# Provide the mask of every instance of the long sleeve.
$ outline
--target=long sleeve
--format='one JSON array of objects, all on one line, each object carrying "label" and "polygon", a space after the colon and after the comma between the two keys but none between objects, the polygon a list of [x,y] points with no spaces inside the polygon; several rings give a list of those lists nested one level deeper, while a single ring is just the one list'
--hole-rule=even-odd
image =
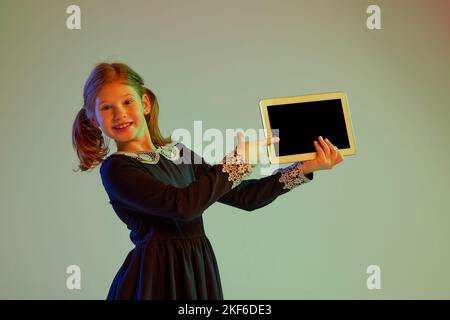
[{"label": "long sleeve", "polygon": [[244,176],[250,174],[244,170],[236,171],[235,168],[246,167],[237,165],[233,170],[237,172],[238,179],[231,179],[231,172],[225,170],[231,167],[224,164],[213,165],[209,171],[204,173],[186,187],[177,187],[165,183],[152,176],[139,161],[125,156],[111,156],[103,162],[100,171],[102,182],[112,203],[114,202],[130,210],[143,214],[156,215],[169,218],[188,221],[199,216],[210,206],[239,183]]},{"label": "long sleeve", "polygon": [[[235,188],[229,191],[217,200],[218,202],[242,209],[247,211],[251,211],[265,206],[271,203],[279,196],[292,190],[302,184],[309,182],[313,180],[313,171],[305,176],[299,168],[300,162],[296,162],[290,166],[276,170],[272,175],[258,179],[250,179],[244,180]],[[195,166],[195,170],[197,177],[201,177],[206,172],[214,168],[202,158],[202,163]]]}]

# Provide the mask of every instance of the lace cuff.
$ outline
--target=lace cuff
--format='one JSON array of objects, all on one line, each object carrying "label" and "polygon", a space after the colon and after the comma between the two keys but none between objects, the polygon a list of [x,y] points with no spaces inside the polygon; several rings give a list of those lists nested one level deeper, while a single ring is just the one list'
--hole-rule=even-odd
[{"label": "lace cuff", "polygon": [[291,190],[296,187],[300,185],[312,181],[306,177],[303,172],[301,166],[302,162],[296,162],[289,166],[275,171],[276,173],[281,172],[281,177],[279,178],[279,182],[283,183],[283,189],[289,189]]},{"label": "lace cuff", "polygon": [[234,188],[241,183],[244,178],[250,174],[254,166],[246,162],[241,156],[237,154],[236,149],[234,149],[230,154],[226,155],[222,161],[219,163],[223,165],[222,172],[226,172],[228,175],[228,180],[233,182],[232,188]]}]

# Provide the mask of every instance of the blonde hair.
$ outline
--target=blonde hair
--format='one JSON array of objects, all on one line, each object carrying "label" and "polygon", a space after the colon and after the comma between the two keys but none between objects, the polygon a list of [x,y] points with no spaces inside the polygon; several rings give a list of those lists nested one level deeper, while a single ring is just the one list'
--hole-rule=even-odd
[{"label": "blonde hair", "polygon": [[114,82],[120,82],[130,86],[136,90],[141,98],[146,93],[150,99],[152,107],[150,113],[145,118],[153,144],[158,147],[162,146],[173,141],[170,137],[165,138],[161,135],[158,123],[159,106],[156,95],[149,89],[144,86],[144,82],[141,76],[124,63],[99,63],[94,67],[85,83],[83,93],[84,104],[77,114],[74,121],[72,131],[72,143],[80,162],[78,169],[74,172],[82,171],[86,171],[94,168],[102,162],[109,151],[108,145],[105,143],[102,132],[95,120],[95,101],[98,93],[104,85]]}]

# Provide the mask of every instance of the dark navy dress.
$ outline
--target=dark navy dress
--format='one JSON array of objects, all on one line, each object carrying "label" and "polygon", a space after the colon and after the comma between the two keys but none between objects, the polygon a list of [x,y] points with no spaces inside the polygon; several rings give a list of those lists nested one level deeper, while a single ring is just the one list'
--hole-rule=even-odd
[{"label": "dark navy dress", "polygon": [[221,284],[218,266],[211,244],[205,233],[202,216],[206,209],[217,201],[224,204],[250,211],[267,205],[283,194],[297,186],[313,179],[313,173],[299,177],[297,169],[292,165],[269,176],[258,179],[247,179],[234,186],[229,173],[223,171],[223,164],[210,165],[183,144],[175,142],[157,149],[161,151],[177,148],[181,157],[190,158],[190,163],[179,163],[161,153],[158,162],[149,164],[124,154],[112,154],[103,161],[100,170],[101,178],[111,204],[119,218],[125,223],[131,232],[130,237],[135,246],[129,253],[112,282],[107,299],[224,299]]}]

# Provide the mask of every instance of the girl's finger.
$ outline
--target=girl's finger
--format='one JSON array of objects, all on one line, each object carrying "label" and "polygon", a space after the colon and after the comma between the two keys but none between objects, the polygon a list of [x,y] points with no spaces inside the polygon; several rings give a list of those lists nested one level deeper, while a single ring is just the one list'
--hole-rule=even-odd
[{"label": "girl's finger", "polygon": [[280,139],[279,137],[272,137],[271,140],[270,144],[271,143],[272,144],[277,143],[281,140]]},{"label": "girl's finger", "polygon": [[337,147],[336,148],[338,155],[337,159],[339,161],[337,162],[342,162],[344,160],[343,156]]},{"label": "girl's finger", "polygon": [[269,145],[267,144],[272,144],[276,143],[280,141],[280,138],[278,137],[271,137],[270,139],[260,140],[259,141],[259,145],[264,146]]},{"label": "girl's finger", "polygon": [[320,135],[319,140],[327,158],[329,158],[330,154],[330,150],[327,144],[321,136]]},{"label": "girl's finger", "polygon": [[241,143],[245,142],[244,141],[244,135],[243,133],[239,131],[237,134],[238,144]]},{"label": "girl's finger", "polygon": [[244,134],[243,133],[239,131],[237,134],[237,144],[236,149],[238,154],[245,157],[245,151],[246,146],[245,143]]},{"label": "girl's finger", "polygon": [[317,153],[319,157],[320,158],[324,158],[325,156],[324,152],[317,141],[315,139],[314,144],[314,145],[317,151]]},{"label": "girl's finger", "polygon": [[343,157],[340,151],[338,150],[340,149],[335,146],[332,147],[336,150],[336,155],[335,164],[337,164],[343,161]]},{"label": "girl's finger", "polygon": [[338,155],[337,156],[337,151],[336,149],[328,139],[327,137],[325,140],[325,141],[329,147],[331,152],[330,157],[333,162],[333,164],[336,160]]},{"label": "girl's finger", "polygon": [[280,138],[278,137],[272,137],[269,142],[266,140],[265,139],[266,145],[268,144],[272,144],[276,143],[280,141]]}]

